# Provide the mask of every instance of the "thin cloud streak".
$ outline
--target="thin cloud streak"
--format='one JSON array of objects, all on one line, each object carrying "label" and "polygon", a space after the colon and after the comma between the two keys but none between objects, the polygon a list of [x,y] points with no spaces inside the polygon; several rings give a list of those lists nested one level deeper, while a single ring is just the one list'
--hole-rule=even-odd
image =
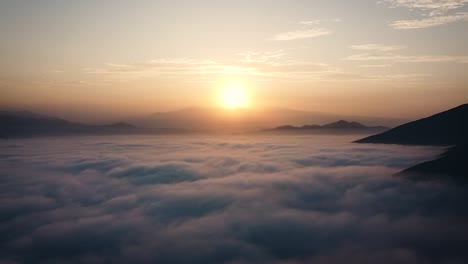
[{"label": "thin cloud streak", "polygon": [[[107,68],[89,69],[83,69],[87,74],[98,74],[117,79],[130,80],[141,78],[158,76],[163,77],[168,77],[182,75],[192,77],[191,81],[206,82],[217,76],[229,74],[229,75],[248,76],[266,81],[280,80],[288,82],[305,82],[320,81],[331,82],[360,81],[383,82],[396,79],[419,80],[421,76],[429,76],[426,74],[405,74],[383,75],[363,74],[344,71],[338,68],[326,64],[289,60],[283,57],[286,55],[281,51],[275,51],[271,52],[250,52],[238,54],[244,57],[235,63],[227,64],[210,60],[168,59],[153,60],[145,63],[125,64],[107,64]],[[371,60],[370,58],[352,57],[348,60]]]},{"label": "thin cloud streak", "polygon": [[328,35],[333,34],[333,32],[329,30],[322,28],[318,28],[316,29],[296,30],[294,31],[286,32],[278,34],[274,37],[274,40],[281,41],[298,40],[303,39],[314,38]]},{"label": "thin cloud streak", "polygon": [[417,29],[426,28],[443,25],[458,22],[464,21],[468,21],[468,13],[458,13],[453,15],[437,16],[422,19],[410,20],[400,20],[390,23],[391,27],[395,29],[401,29],[405,30],[410,29]]},{"label": "thin cloud streak", "polygon": [[398,45],[390,46],[378,44],[363,44],[361,45],[353,45],[352,44],[351,49],[357,50],[372,51],[380,51],[384,52],[393,51],[404,49],[406,48],[406,46]]},{"label": "thin cloud streak", "polygon": [[437,55],[427,55],[409,56],[393,54],[381,54],[383,55],[368,53],[361,54],[357,54],[349,56],[344,60],[359,61],[390,61],[400,63],[440,63],[444,62],[457,63],[468,63],[468,56],[459,56]]},{"label": "thin cloud streak", "polygon": [[432,16],[439,15],[446,13],[451,10],[457,9],[463,7],[468,1],[468,0],[435,0],[437,1],[429,0],[383,0],[387,3],[393,8],[403,7],[407,8],[411,10],[416,9],[426,11],[431,11],[428,15]]},{"label": "thin cloud streak", "polygon": [[357,67],[362,68],[383,68],[390,67],[393,65],[389,64],[368,64],[364,65],[360,65]]},{"label": "thin cloud streak", "polygon": [[333,34],[333,31],[329,30],[325,28],[313,28],[313,26],[317,26],[326,22],[341,22],[341,19],[334,18],[336,19],[320,19],[301,21],[297,23],[303,27],[297,30],[281,33],[277,34],[273,39],[279,41],[285,41],[305,39],[318,37]]}]

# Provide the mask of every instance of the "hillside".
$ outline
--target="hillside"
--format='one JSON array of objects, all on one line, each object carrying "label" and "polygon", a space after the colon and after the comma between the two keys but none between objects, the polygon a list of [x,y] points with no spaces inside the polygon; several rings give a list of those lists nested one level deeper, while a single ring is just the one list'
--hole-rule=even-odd
[{"label": "hillside", "polygon": [[463,181],[468,183],[468,145],[458,145],[450,148],[436,159],[432,161],[427,161],[404,170],[396,175],[416,179],[426,180],[436,178],[439,176],[448,176],[448,179]]},{"label": "hillside", "polygon": [[412,122],[400,126],[385,132],[358,140],[356,143],[373,143],[394,144],[417,145],[449,145],[464,144],[468,142],[468,104],[465,104],[438,114]]}]

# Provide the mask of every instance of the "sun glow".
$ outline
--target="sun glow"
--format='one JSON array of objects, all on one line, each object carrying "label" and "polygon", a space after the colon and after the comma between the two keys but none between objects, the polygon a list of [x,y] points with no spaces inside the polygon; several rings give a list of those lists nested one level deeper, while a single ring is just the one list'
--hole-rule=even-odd
[{"label": "sun glow", "polygon": [[220,102],[223,107],[233,109],[242,108],[246,107],[248,102],[248,98],[246,90],[244,86],[239,84],[228,84],[230,85],[225,85],[222,89],[220,93]]}]

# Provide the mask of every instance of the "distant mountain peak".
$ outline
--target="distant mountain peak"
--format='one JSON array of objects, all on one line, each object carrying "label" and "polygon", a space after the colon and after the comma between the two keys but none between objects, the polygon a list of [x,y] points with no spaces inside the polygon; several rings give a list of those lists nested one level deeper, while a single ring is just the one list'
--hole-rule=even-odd
[{"label": "distant mountain peak", "polygon": [[352,129],[361,128],[365,128],[367,127],[357,122],[350,122],[343,120],[339,120],[339,121],[324,125],[321,127],[328,128],[354,128]]}]

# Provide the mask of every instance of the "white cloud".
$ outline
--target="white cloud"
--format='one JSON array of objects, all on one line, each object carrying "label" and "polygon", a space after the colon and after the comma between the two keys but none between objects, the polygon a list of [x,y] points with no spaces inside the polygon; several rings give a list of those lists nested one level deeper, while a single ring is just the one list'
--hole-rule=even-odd
[{"label": "white cloud", "polygon": [[[427,182],[415,183],[390,176],[405,168],[434,157],[441,150],[437,148],[349,144],[349,137],[250,137],[242,135],[225,137],[182,136],[169,140],[165,137],[85,138],[45,139],[4,144],[0,164],[3,186],[0,203],[2,242],[1,261],[15,263],[33,262],[38,263],[99,263],[103,261],[115,263],[363,263],[370,259],[374,263],[465,263],[468,255],[463,249],[468,241],[466,202],[468,194],[463,186]],[[438,256],[434,260],[434,247]],[[447,245],[439,241],[451,241]]]},{"label": "white cloud", "polygon": [[104,67],[98,68],[86,68],[82,70],[89,74],[99,74],[111,79],[125,81],[148,77],[169,77],[184,76],[180,80],[192,82],[205,82],[214,80],[221,75],[231,75],[248,76],[264,80],[280,79],[289,81],[306,80],[315,80],[321,76],[328,73],[338,72],[338,69],[326,64],[313,62],[291,60],[286,58],[286,53],[282,50],[274,51],[252,52],[238,53],[242,58],[236,61],[225,61],[199,60],[183,58],[163,59],[157,59],[144,62],[139,62],[130,64],[118,63],[107,63]]},{"label": "white cloud", "polygon": [[356,50],[373,51],[380,51],[384,52],[393,51],[404,49],[407,47],[399,45],[389,46],[377,44],[365,44],[361,45],[355,45],[351,46],[351,48]]},{"label": "white cloud", "polygon": [[276,50],[278,51],[257,52],[249,52],[241,53],[237,54],[244,57],[243,58],[240,62],[245,63],[274,63],[281,59],[285,56],[285,52],[282,50]]},{"label": "white cloud", "polygon": [[418,10],[422,12],[423,18],[417,19],[410,19],[398,20],[390,23],[390,26],[395,29],[415,29],[426,28],[448,24],[460,21],[468,21],[468,13],[464,12],[460,12],[454,13],[452,12],[465,6],[468,0],[441,0],[437,1],[429,0],[385,0],[382,2],[388,3],[392,8],[403,7],[412,10]]},{"label": "white cloud", "polygon": [[432,27],[461,21],[468,21],[468,13],[458,13],[453,15],[435,16],[428,17],[428,18],[412,20],[401,20],[395,21],[390,24],[394,29],[415,29]]},{"label": "white cloud", "polygon": [[317,25],[321,23],[321,20],[317,20],[319,19],[315,20],[311,20],[303,21],[299,22],[299,24],[304,25]]},{"label": "white cloud", "polygon": [[128,64],[122,64],[108,63],[105,68],[88,68],[83,70],[88,73],[114,75],[125,78],[132,78],[150,76],[160,76],[183,75],[196,75],[219,74],[254,74],[254,69],[240,66],[220,63],[210,60],[199,60],[183,58],[176,58],[172,59],[157,59],[143,62]]},{"label": "white cloud", "polygon": [[[155,76],[171,78],[178,77],[181,81],[194,82],[209,82],[215,80],[217,76],[228,75],[248,76],[254,80],[271,81],[279,80],[287,82],[306,82],[323,81],[327,82],[344,81],[357,81],[386,82],[397,79],[414,80],[420,80],[421,74],[380,75],[364,74],[344,71],[329,64],[290,60],[286,59],[283,50],[267,52],[248,52],[238,54],[245,57],[234,63],[226,63],[209,60],[174,59],[161,59],[132,64],[107,64],[106,68],[88,69],[83,70],[91,74],[100,74],[114,81],[129,81],[142,78]],[[385,60],[393,62],[407,62],[418,59],[422,62],[433,61],[454,61],[454,58],[438,57],[424,57],[414,58],[388,54],[384,55],[360,54],[351,56],[345,59],[360,61]],[[363,65],[362,68],[381,67],[391,66],[388,64]],[[390,46],[380,46],[389,48]]]},{"label": "white cloud", "polygon": [[346,58],[346,60],[361,61],[389,61],[403,63],[416,63],[439,62],[443,62],[464,63],[468,63],[468,56],[459,56],[437,55],[426,55],[410,56],[394,54],[384,54],[380,55],[378,54],[365,53],[359,54],[352,55]]},{"label": "white cloud", "polygon": [[402,7],[408,8],[412,10],[417,9],[425,11],[430,11],[429,15],[433,16],[443,14],[451,10],[457,9],[463,7],[468,0],[383,0],[387,3],[393,8]]},{"label": "white cloud", "polygon": [[366,65],[360,65],[357,67],[362,68],[384,68],[392,66],[391,64],[368,64]]},{"label": "white cloud", "polygon": [[313,27],[326,22],[340,22],[340,19],[334,18],[336,19],[320,19],[301,21],[297,24],[301,25],[301,29],[296,30],[282,33],[276,35],[273,39],[280,41],[295,40],[302,39],[313,38],[321,36],[333,34],[334,33],[330,30],[323,28]]},{"label": "white cloud", "polygon": [[282,41],[293,40],[312,38],[313,38],[321,36],[329,35],[333,33],[332,31],[322,28],[318,28],[316,29],[312,29],[298,30],[277,34],[274,38],[274,40]]},{"label": "white cloud", "polygon": [[324,22],[341,22],[341,19],[336,18],[334,19],[324,19],[308,20],[299,22],[299,24],[307,26],[310,25],[316,25],[320,24]]}]

